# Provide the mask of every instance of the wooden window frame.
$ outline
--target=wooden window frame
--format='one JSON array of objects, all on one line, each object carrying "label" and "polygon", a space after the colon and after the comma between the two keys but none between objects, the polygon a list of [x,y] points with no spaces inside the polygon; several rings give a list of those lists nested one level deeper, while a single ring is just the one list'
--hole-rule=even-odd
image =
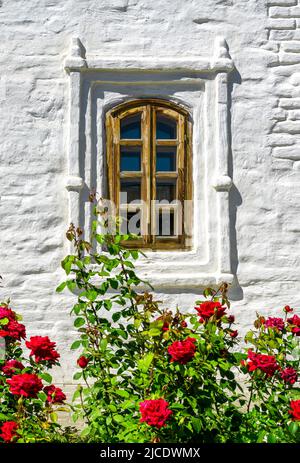
[{"label": "wooden window frame", "polygon": [[[122,209],[134,212],[139,209],[138,205],[120,205],[119,199],[120,193],[120,178],[141,179],[141,198],[146,206],[143,210],[141,224],[142,236],[138,239],[123,243],[133,248],[139,248],[155,250],[186,250],[191,248],[191,236],[186,233],[184,221],[192,221],[192,207],[188,208],[188,218],[184,209],[185,201],[192,200],[192,155],[191,148],[192,126],[189,113],[183,108],[173,103],[164,100],[154,99],[142,99],[123,103],[111,109],[106,115],[106,155],[108,175],[108,189],[109,199],[113,201],[116,206],[116,215],[120,215]],[[182,222],[179,226],[180,235],[172,237],[167,236],[163,237],[155,235],[156,223],[155,225],[156,207],[152,201],[156,196],[156,182],[157,178],[166,179],[177,179],[176,186],[176,198],[182,205],[159,205],[159,211],[173,209],[176,218],[176,207],[182,207]],[[141,172],[120,172],[120,146],[141,146]],[[176,168],[175,172],[156,172],[156,146],[168,146],[177,147]],[[158,113],[177,121],[177,138],[173,140],[156,140],[156,117]],[[141,112],[141,139],[120,139],[120,133],[121,120],[127,117]],[[190,222],[188,229],[192,229]]]}]

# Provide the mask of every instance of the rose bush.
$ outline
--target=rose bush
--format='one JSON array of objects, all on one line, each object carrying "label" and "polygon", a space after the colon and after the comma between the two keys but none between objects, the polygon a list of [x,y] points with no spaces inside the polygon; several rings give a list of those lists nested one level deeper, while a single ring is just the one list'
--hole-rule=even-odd
[{"label": "rose bush", "polygon": [[151,286],[136,275],[135,264],[141,253],[129,247],[133,236],[108,232],[106,210],[96,207],[95,214],[102,218],[94,221],[91,242],[84,240],[82,230],[71,225],[66,236],[74,245],[74,254],[68,255],[61,264],[68,278],[57,287],[58,293],[67,288],[78,298],[71,311],[75,316],[74,325],[79,335],[70,348],[78,351],[75,378],[79,382],[73,398],[73,420],[82,419],[85,423],[80,439],[72,429],[65,429],[58,424],[58,411],[66,411],[66,394],[54,384],[48,370],[59,365],[60,356],[56,349],[56,344],[46,336],[33,336],[28,339],[25,326],[21,322],[21,317],[5,303],[0,303],[0,337],[5,343],[5,357],[0,362],[0,443],[45,442],[72,442],[79,440],[86,442],[176,442],[189,443],[224,442],[300,442],[300,408],[299,369],[300,317],[290,305],[284,305],[281,317],[277,312],[267,317],[257,314],[253,327],[242,341],[235,326],[235,317],[231,312],[226,282],[215,288],[206,288],[191,312],[166,307],[150,293]]},{"label": "rose bush", "polygon": [[65,403],[66,397],[61,389],[52,384],[52,376],[46,371],[58,362],[59,355],[55,349],[55,343],[50,341],[48,337],[34,336],[24,344],[30,351],[27,357],[21,342],[26,339],[26,330],[24,325],[20,322],[21,316],[12,310],[7,303],[0,303],[0,338],[5,339],[5,356],[0,361],[0,442],[7,443],[16,442],[20,443],[45,442],[66,442],[68,433],[57,423],[58,419],[57,411],[70,411]]},{"label": "rose bush", "polygon": [[[79,297],[71,312],[75,315],[74,325],[80,337],[70,347],[75,350],[80,349],[77,362],[78,371],[73,378],[80,381],[74,396],[74,419],[83,418],[86,424],[81,437],[90,442],[299,442],[299,391],[297,386],[299,367],[299,345],[300,319],[290,306],[284,306],[283,316],[265,318],[259,315],[245,339],[246,347],[239,349],[238,331],[234,327],[235,317],[230,312],[230,304],[227,296],[228,286],[225,282],[218,288],[207,288],[191,313],[182,313],[178,308],[174,311],[163,307],[148,291],[142,292],[137,289],[148,284],[136,276],[134,263],[141,253],[130,248],[130,235],[113,234],[106,229],[109,222],[105,209],[95,207],[95,214],[102,218],[94,221],[91,242],[84,240],[82,231],[71,225],[66,237],[74,244],[75,253],[66,257],[61,264],[68,278],[56,290],[63,291],[66,287]],[[99,233],[99,222],[106,231]]]}]

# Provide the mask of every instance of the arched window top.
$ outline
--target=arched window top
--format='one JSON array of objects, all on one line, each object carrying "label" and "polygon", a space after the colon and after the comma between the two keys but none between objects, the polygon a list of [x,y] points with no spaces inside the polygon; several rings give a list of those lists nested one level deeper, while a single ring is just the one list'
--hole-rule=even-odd
[{"label": "arched window top", "polygon": [[120,104],[107,112],[106,122],[107,156],[110,199],[114,201],[119,215],[123,218],[124,225],[131,221],[140,225],[140,234],[135,230],[126,229],[123,233],[132,232],[141,236],[136,244],[137,247],[148,247],[153,249],[175,249],[187,247],[187,237],[183,227],[184,222],[183,211],[185,201],[191,198],[191,180],[190,125],[188,112],[183,108],[165,100],[151,99],[143,99]]},{"label": "arched window top", "polygon": [[180,104],[166,100],[155,98],[150,99],[144,98],[146,99],[133,100],[127,101],[119,104],[110,109],[109,113],[113,116],[125,117],[129,114],[132,114],[143,111],[141,107],[145,105],[150,105],[158,109],[167,110],[173,111],[173,116],[176,118],[178,114],[180,114],[187,118],[191,115],[188,110]]}]

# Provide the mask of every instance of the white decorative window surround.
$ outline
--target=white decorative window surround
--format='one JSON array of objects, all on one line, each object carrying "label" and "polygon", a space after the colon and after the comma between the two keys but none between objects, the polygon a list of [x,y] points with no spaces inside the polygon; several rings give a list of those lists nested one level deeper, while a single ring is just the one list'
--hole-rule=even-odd
[{"label": "white decorative window surround", "polygon": [[215,45],[214,56],[210,59],[185,57],[173,59],[167,58],[102,57],[86,56],[80,40],[73,38],[70,55],[65,62],[65,68],[70,77],[70,108],[68,153],[69,163],[69,175],[65,184],[70,197],[69,220],[87,230],[91,220],[91,206],[87,199],[89,188],[95,188],[102,197],[106,197],[105,126],[105,115],[107,110],[124,101],[142,98],[161,98],[182,105],[190,112],[193,124],[193,180],[194,188],[193,249],[188,251],[173,251],[147,252],[147,259],[142,259],[138,266],[139,275],[151,281],[155,289],[172,289],[195,288],[224,281],[232,282],[230,255],[229,192],[232,182],[228,172],[228,76],[234,65],[228,54],[226,42],[223,38],[217,38]]}]

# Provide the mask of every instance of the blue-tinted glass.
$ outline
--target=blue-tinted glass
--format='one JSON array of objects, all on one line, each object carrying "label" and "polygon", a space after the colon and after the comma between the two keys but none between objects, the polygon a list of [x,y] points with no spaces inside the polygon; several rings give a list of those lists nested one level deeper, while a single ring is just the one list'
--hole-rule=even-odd
[{"label": "blue-tinted glass", "polygon": [[121,133],[120,135],[121,139],[140,139],[141,137],[141,114],[136,114],[132,116],[129,116],[121,120],[120,129]]},{"label": "blue-tinted glass", "polygon": [[176,180],[171,180],[157,179],[156,186],[156,199],[160,201],[165,200],[169,202],[171,202],[176,199]]},{"label": "blue-tinted glass", "polygon": [[120,202],[123,204],[129,203],[133,201],[139,200],[140,202],[141,198],[141,184],[140,180],[134,179],[135,180],[125,179],[121,179],[121,186],[120,191],[121,195]]},{"label": "blue-tinted glass", "polygon": [[176,156],[177,148],[175,147],[157,147],[156,156],[156,170],[157,172],[176,171]]},{"label": "blue-tinted glass", "polygon": [[159,139],[176,139],[177,137],[177,125],[176,121],[172,119],[162,115],[157,114],[156,125],[156,138]]},{"label": "blue-tinted glass", "polygon": [[140,171],[141,169],[141,151],[140,147],[121,147],[120,169],[120,171]]}]

